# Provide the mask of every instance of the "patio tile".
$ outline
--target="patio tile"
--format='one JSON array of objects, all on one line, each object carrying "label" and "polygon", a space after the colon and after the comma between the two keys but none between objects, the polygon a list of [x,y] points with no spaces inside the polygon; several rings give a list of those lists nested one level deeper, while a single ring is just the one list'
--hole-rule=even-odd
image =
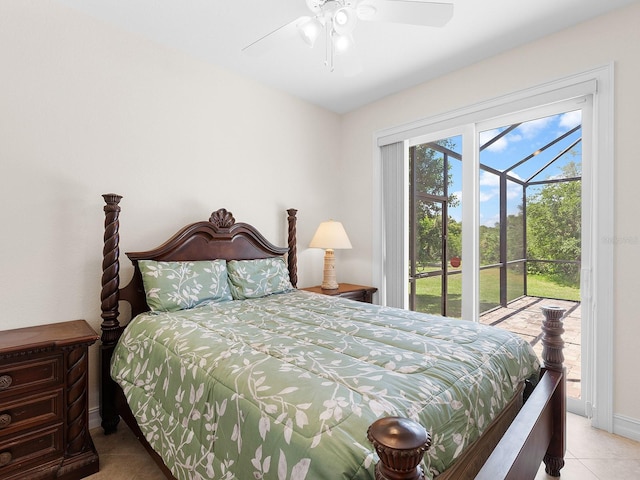
[{"label": "patio tile", "polygon": [[541,326],[543,318],[541,306],[557,306],[566,310],[567,314],[564,319],[564,330],[563,339],[565,343],[564,354],[567,373],[567,394],[578,399],[580,395],[581,376],[581,307],[579,302],[531,297],[522,297],[510,303],[504,308],[497,308],[480,316],[480,323],[499,327],[517,334],[530,343],[540,359],[543,348],[541,341]]}]

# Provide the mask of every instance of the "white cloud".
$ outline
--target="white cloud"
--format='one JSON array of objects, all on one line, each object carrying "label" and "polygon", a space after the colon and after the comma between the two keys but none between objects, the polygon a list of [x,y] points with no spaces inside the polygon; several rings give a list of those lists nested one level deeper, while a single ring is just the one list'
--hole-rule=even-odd
[{"label": "white cloud", "polygon": [[[499,196],[500,190],[500,184],[498,176],[485,171],[481,171],[480,178],[480,202],[487,202]],[[522,196],[522,187],[520,184],[513,182],[507,182],[507,199],[515,199]],[[521,177],[512,171],[509,175],[517,179],[522,180]]]},{"label": "white cloud", "polygon": [[513,199],[521,197],[523,192],[522,187],[518,184],[511,183],[507,189],[507,199]]},{"label": "white cloud", "polygon": [[524,123],[515,130],[521,132],[524,138],[533,138],[538,135],[539,132],[547,127],[555,118],[555,116],[551,116],[529,121]]},{"label": "white cloud", "polygon": [[491,187],[499,187],[499,176],[488,172],[484,170],[480,172],[480,186]]},{"label": "white cloud", "polygon": [[[532,120],[524,123],[508,134],[487,147],[487,151],[498,152],[505,151],[511,143],[516,143],[525,139],[529,139],[534,138],[552,122],[558,117],[552,116]],[[480,132],[480,144],[482,145],[496,136],[502,131],[499,128]]]},{"label": "white cloud", "polygon": [[560,116],[559,125],[569,130],[581,124],[582,120],[581,115],[581,109],[576,111],[570,112],[565,113]]},{"label": "white cloud", "polygon": [[[496,152],[500,152],[506,150],[509,144],[512,139],[507,139],[506,137],[502,137],[487,148],[488,151]],[[489,141],[500,133],[500,130],[496,129],[484,131],[480,133],[480,144],[482,145]]]},{"label": "white cloud", "polygon": [[486,202],[490,200],[499,194],[499,190],[486,190],[480,192],[479,197],[480,202]]}]

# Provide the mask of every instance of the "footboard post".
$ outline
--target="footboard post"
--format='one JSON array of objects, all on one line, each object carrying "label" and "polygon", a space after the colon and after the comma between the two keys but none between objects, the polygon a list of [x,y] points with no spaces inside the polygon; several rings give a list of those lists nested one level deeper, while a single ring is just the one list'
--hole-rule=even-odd
[{"label": "footboard post", "polygon": [[419,465],[425,453],[431,445],[431,439],[429,433],[419,424],[409,419],[400,417],[384,417],[374,422],[368,429],[367,436],[378,454],[380,460],[376,466],[376,480],[424,480],[424,473]]},{"label": "footboard post", "polygon": [[564,465],[564,457],[566,449],[566,371],[563,364],[564,362],[562,333],[564,333],[563,323],[564,309],[557,307],[541,307],[544,315],[542,330],[543,334],[542,339],[543,348],[542,357],[545,369],[562,373],[562,378],[552,398],[553,408],[553,432],[551,440],[544,458],[546,474],[556,477],[560,477],[560,471]]},{"label": "footboard post", "polygon": [[119,203],[122,197],[115,194],[106,194],[102,196],[106,204],[103,209],[105,213],[103,259],[102,265],[101,316],[103,320],[101,326],[101,379],[100,412],[102,420],[101,425],[106,435],[115,432],[119,419],[116,404],[116,385],[110,376],[110,366],[112,354],[120,333],[118,304],[119,300],[119,216],[120,210]]}]

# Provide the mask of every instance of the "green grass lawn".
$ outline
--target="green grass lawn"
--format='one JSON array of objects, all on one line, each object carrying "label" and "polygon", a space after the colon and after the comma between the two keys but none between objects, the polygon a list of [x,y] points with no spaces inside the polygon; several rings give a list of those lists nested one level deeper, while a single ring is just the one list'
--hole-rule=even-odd
[{"label": "green grass lawn", "polygon": [[[539,275],[529,274],[527,278],[527,295],[547,298],[580,301],[580,292],[579,287],[573,287],[559,284],[552,279]],[[429,313],[441,314],[441,277],[431,277],[418,280],[416,284],[416,310]],[[498,306],[500,301],[499,288],[499,273],[498,268],[480,271],[480,311],[482,312]],[[450,275],[448,281],[447,316],[461,318],[461,287],[462,275]],[[509,301],[524,295],[523,275],[510,272],[507,280]]]}]

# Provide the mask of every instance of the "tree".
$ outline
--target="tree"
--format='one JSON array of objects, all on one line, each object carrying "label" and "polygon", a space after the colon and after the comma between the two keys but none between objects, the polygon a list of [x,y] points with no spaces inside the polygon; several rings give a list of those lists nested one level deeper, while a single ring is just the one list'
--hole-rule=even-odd
[{"label": "tree", "polygon": [[480,265],[488,265],[500,263],[500,239],[499,224],[496,224],[493,228],[485,225],[480,226],[479,235]]},{"label": "tree", "polygon": [[[529,259],[575,261],[580,260],[581,254],[581,181],[575,180],[548,184],[527,198],[527,235],[528,255]],[[579,283],[579,266],[572,264],[530,262],[530,271],[551,275],[561,282],[573,284]],[[569,162],[563,169],[563,178],[580,178],[581,174],[579,166],[573,162]]]}]

